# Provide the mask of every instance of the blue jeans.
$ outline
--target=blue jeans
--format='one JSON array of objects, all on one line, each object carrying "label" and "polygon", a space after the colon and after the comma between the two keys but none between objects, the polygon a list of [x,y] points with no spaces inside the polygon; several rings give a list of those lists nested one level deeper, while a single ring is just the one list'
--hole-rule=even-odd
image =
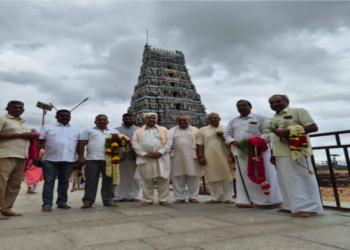
[{"label": "blue jeans", "polygon": [[43,173],[44,183],[42,197],[43,203],[42,208],[49,207],[53,207],[53,195],[56,178],[58,176],[58,187],[57,189],[58,197],[56,202],[57,206],[61,206],[67,203],[68,197],[67,193],[69,186],[69,180],[72,173],[74,169],[75,162],[54,162],[45,160],[43,163]]}]

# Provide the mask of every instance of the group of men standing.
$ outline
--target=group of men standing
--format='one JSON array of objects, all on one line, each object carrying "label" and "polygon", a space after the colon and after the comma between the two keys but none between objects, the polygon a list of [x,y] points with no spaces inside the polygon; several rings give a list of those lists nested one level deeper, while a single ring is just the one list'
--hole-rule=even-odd
[{"label": "group of men standing", "polygon": [[[307,217],[315,215],[322,210],[322,206],[315,176],[311,175],[292,160],[290,149],[287,145],[281,143],[279,138],[288,136],[290,131],[284,125],[301,125],[307,133],[315,132],[319,129],[306,110],[290,108],[288,97],[281,95],[274,95],[269,100],[270,106],[276,113],[270,120],[281,124],[281,128],[273,133],[268,131],[269,120],[265,117],[251,112],[252,106],[248,100],[239,100],[236,106],[240,115],[230,121],[227,127],[220,124],[220,115],[216,113],[208,113],[208,126],[198,129],[190,125],[190,119],[185,114],[176,118],[177,125],[169,130],[157,124],[157,113],[144,113],[145,125],[140,128],[134,125],[134,116],[129,113],[123,114],[123,125],[114,129],[108,128],[108,116],[99,114],[95,119],[95,126],[80,133],[78,128],[69,124],[71,115],[69,110],[59,110],[56,115],[57,123],[42,126],[37,145],[39,153],[44,144],[46,152],[43,162],[43,171],[44,179],[42,212],[52,211],[53,201],[53,193],[56,177],[58,178],[58,197],[56,203],[58,208],[69,209],[67,192],[70,176],[76,163],[85,167],[85,189],[82,208],[90,208],[95,202],[100,174],[102,172],[102,183],[101,194],[104,206],[116,207],[118,202],[127,200],[137,202],[141,186],[144,200],[143,206],[153,205],[155,198],[155,184],[160,205],[168,206],[169,187],[171,179],[176,203],[177,204],[186,202],[186,192],[190,203],[198,203],[199,184],[199,176],[204,175],[210,187],[211,198],[206,204],[221,202],[232,204],[234,170],[229,159],[232,152],[236,160],[237,184],[236,205],[240,207],[250,207],[271,208],[283,205],[282,211],[287,211],[297,217]],[[11,209],[20,188],[23,161],[27,156],[29,141],[38,139],[30,134],[28,128],[20,117],[24,110],[22,102],[10,101],[7,108],[8,114],[0,119],[0,202],[1,220],[21,214],[14,213]],[[248,179],[247,168],[247,159],[238,148],[240,141],[259,136],[272,146],[272,157],[269,149],[264,155],[264,162],[266,179],[271,186],[269,195],[265,195],[259,186]],[[132,138],[133,151],[126,153],[125,161],[120,163],[120,186],[113,187],[112,177],[106,176],[105,139],[112,134],[120,133]],[[218,132],[225,132],[223,137],[218,136]],[[310,143],[308,151],[312,154]],[[40,162],[39,157],[35,162]],[[311,164],[309,157],[307,161]]]}]

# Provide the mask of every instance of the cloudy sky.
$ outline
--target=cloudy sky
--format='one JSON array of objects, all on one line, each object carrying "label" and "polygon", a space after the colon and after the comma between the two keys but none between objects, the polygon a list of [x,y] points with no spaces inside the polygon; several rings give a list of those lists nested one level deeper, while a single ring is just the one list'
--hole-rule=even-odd
[{"label": "cloudy sky", "polygon": [[[7,102],[13,99],[24,101],[26,111],[23,115],[30,127],[41,128],[41,116],[29,113],[40,113],[35,102],[53,103],[56,107],[70,109],[87,97],[91,98],[72,113],[72,123],[83,129],[93,126],[95,114],[104,113],[108,115],[112,126],[120,126],[121,116],[128,108],[140,70],[143,48],[146,42],[146,30],[149,29],[149,43],[152,47],[182,51],[185,55],[187,68],[208,112],[220,112],[223,125],[238,114],[234,105],[238,99],[249,99],[252,103],[254,112],[270,117],[273,113],[266,100],[273,94],[287,94],[290,98],[292,107],[302,107],[309,110],[322,132],[348,130],[350,122],[349,112],[350,96],[350,28],[350,2],[176,2],[160,1],[156,2],[84,1],[0,1],[0,115],[4,115]],[[50,123],[55,121],[53,112],[49,112],[45,122]]]}]

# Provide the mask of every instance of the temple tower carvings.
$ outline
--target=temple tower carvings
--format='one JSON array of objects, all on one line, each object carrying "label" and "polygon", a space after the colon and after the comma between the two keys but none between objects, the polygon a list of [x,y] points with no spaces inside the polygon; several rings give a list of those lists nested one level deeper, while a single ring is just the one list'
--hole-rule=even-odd
[{"label": "temple tower carvings", "polygon": [[144,124],[142,117],[142,113],[153,112],[158,113],[158,124],[165,127],[170,128],[176,125],[176,117],[180,115],[185,115],[189,116],[191,120],[190,124],[199,128],[207,125],[205,106],[202,104],[200,96],[197,92],[186,67],[184,55],[181,51],[170,51],[152,48],[147,43],[144,50],[142,64],[137,84],[135,87],[130,106],[128,112],[134,114],[136,121],[136,125],[140,126]]}]

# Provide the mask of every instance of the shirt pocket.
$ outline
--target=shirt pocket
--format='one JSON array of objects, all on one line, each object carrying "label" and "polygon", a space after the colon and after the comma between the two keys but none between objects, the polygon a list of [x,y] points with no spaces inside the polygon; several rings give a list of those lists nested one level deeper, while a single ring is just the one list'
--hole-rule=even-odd
[{"label": "shirt pocket", "polygon": [[254,121],[250,121],[247,126],[247,132],[253,135],[258,135],[259,131],[259,126],[258,122]]}]

